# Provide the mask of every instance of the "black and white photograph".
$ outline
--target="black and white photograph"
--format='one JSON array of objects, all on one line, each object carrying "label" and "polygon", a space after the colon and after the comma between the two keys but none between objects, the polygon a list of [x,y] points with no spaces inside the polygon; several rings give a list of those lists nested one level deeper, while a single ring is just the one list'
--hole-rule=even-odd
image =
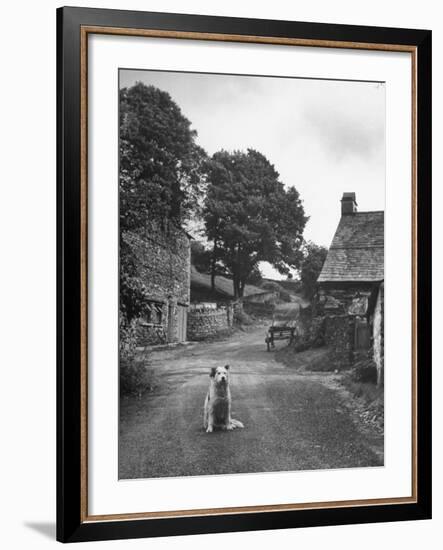
[{"label": "black and white photograph", "polygon": [[290,2],[175,0],[74,2],[25,2],[4,4],[2,35],[2,153],[2,361],[2,547],[8,550],[51,550],[57,544],[83,543],[80,550],[206,550],[326,548],[332,550],[434,549],[443,534],[443,441],[441,437],[443,370],[443,349],[437,343],[442,324],[443,292],[432,292],[432,274],[440,273],[439,235],[443,233],[443,185],[431,185],[443,180],[443,142],[438,122],[442,119],[443,71],[432,71],[443,55],[443,21],[436,2],[398,3],[374,0],[367,9],[349,0]]},{"label": "black and white photograph", "polygon": [[119,479],[129,479],[378,467],[384,466],[384,222],[385,200],[385,86],[383,82],[351,81],[119,69],[119,343]]}]

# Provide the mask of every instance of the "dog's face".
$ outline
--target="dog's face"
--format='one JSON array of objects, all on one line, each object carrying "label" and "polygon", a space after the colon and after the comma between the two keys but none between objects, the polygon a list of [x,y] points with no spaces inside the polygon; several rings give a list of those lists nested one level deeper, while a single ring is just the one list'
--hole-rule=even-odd
[{"label": "dog's face", "polygon": [[215,384],[221,386],[227,386],[229,381],[229,365],[225,365],[227,366],[218,367],[214,367],[211,369],[210,376],[214,381]]}]

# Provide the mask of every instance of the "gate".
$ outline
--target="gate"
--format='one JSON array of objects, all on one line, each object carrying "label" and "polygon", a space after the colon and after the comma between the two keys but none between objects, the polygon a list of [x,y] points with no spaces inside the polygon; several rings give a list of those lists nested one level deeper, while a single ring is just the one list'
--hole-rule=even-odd
[{"label": "gate", "polygon": [[179,305],[177,307],[177,337],[179,342],[183,342],[186,341],[187,325],[187,307]]},{"label": "gate", "polygon": [[168,342],[173,342],[174,340],[174,305],[171,303],[169,303],[168,308]]}]

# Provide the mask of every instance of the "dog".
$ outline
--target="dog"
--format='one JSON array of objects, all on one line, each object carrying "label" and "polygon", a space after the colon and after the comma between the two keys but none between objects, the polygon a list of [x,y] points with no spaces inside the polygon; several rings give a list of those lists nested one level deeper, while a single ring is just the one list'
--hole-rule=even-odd
[{"label": "dog", "polygon": [[244,428],[243,422],[231,418],[231,396],[229,384],[229,365],[222,367],[213,367],[210,372],[210,382],[209,389],[204,402],[204,427],[207,433],[212,433],[215,429],[226,430],[233,430],[237,428]]}]

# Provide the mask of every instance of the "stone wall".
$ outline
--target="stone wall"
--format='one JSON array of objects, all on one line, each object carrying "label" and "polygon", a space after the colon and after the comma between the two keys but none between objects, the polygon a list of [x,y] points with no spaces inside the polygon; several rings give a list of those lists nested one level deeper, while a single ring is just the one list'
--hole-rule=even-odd
[{"label": "stone wall", "polygon": [[143,285],[150,304],[145,314],[141,317],[137,331],[139,345],[146,345],[169,342],[176,342],[182,340],[179,328],[179,316],[180,308],[189,306],[190,295],[190,240],[186,233],[171,222],[166,221],[162,224],[148,221],[143,231],[126,232],[122,234],[122,238],[132,250],[136,259],[137,276]]},{"label": "stone wall", "polygon": [[367,284],[345,284],[334,286],[323,284],[320,286],[316,302],[316,315],[338,315],[350,313],[354,315],[364,315],[369,306],[369,303],[374,292],[374,285],[369,283]]},{"label": "stone wall", "polygon": [[384,375],[384,286],[383,282],[380,286],[374,311],[373,324],[373,358],[377,368],[377,384],[382,386]]},{"label": "stone wall", "polygon": [[200,307],[193,305],[188,313],[187,336],[188,340],[197,341],[206,339],[217,335],[226,331],[232,327],[233,317],[233,313],[232,306],[208,307]]},{"label": "stone wall", "polygon": [[144,285],[148,295],[164,300],[171,296],[177,303],[189,304],[190,290],[190,240],[184,231],[167,222],[163,226],[150,222],[142,232],[126,232],[121,236],[134,252],[137,259],[137,266],[138,274]]},{"label": "stone wall", "polygon": [[244,312],[254,317],[265,318],[272,318],[275,311],[275,305],[272,303],[259,303],[248,301],[243,300],[242,303]]},{"label": "stone wall", "polygon": [[163,326],[163,332],[159,332],[158,328],[152,326],[146,323],[143,319],[139,319],[137,323],[136,335],[137,337],[137,345],[143,347],[147,346],[160,344],[167,343],[167,332]]},{"label": "stone wall", "polygon": [[378,372],[382,370],[383,314],[383,284],[379,285],[370,283],[329,285],[323,283],[319,289],[315,306],[314,316],[324,318],[324,337],[325,343],[332,351],[332,358],[337,369],[348,367],[352,365],[357,355],[368,353],[363,349],[355,351],[356,323],[364,321],[370,326],[372,341],[372,351]]},{"label": "stone wall", "polygon": [[334,364],[335,369],[340,370],[349,367],[353,361],[353,347],[355,320],[353,316],[345,314],[339,315],[326,316],[324,324],[324,339],[325,345],[329,347],[331,351],[331,359]]},{"label": "stone wall", "polygon": [[317,346],[324,345],[325,317],[323,316],[314,316],[312,305],[304,308],[300,308],[297,320],[296,319],[297,338],[297,342],[301,345]]},{"label": "stone wall", "polygon": [[245,304],[249,303],[258,304],[275,304],[280,294],[276,291],[268,291],[270,292],[265,292],[258,294],[248,295],[243,298],[243,303]]}]

